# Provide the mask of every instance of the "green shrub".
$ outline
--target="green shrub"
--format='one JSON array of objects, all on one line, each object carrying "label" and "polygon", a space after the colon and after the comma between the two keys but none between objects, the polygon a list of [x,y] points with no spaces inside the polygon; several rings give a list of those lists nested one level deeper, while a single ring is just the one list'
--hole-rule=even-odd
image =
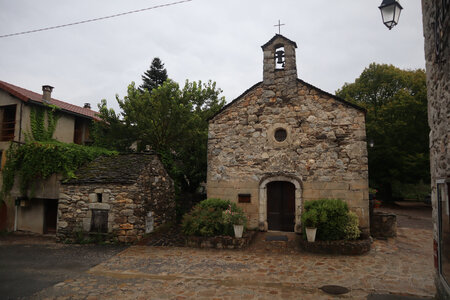
[{"label": "green shrub", "polygon": [[305,226],[303,227],[313,228],[317,228],[318,222],[319,221],[318,217],[318,213],[316,209],[309,209],[309,210],[304,212],[301,217],[302,223]]},{"label": "green shrub", "polygon": [[234,212],[244,212],[238,208],[236,204],[226,200],[212,198],[204,200],[195,206],[190,213],[184,215],[182,222],[182,232],[187,235],[204,236],[233,235],[233,229],[232,224],[226,223],[223,217],[224,211],[230,209]]},{"label": "green shrub", "polygon": [[199,206],[206,209],[206,208],[210,208],[219,209],[223,211],[227,209],[231,205],[234,210],[235,208],[236,210],[237,206],[236,204],[229,201],[230,200],[226,200],[215,198],[210,198],[200,202],[198,205]]},{"label": "green shrub", "polygon": [[[353,236],[356,234],[353,227],[347,229],[350,218],[354,223],[354,218],[349,217],[349,211],[347,203],[339,199],[319,199],[321,200],[306,201],[304,205],[304,211],[302,215],[302,220],[303,226],[309,225],[307,223],[303,223],[304,216],[306,215],[306,220],[311,219],[311,215],[317,214],[317,233],[316,238],[319,240],[339,240],[347,238],[347,236]],[[315,209],[316,213],[311,213],[308,211],[314,211]],[[358,220],[356,217],[356,223]]]},{"label": "green shrub", "polygon": [[360,231],[358,225],[359,225],[359,221],[358,217],[354,212],[350,211],[349,211],[347,215],[348,220],[347,224],[345,228],[345,234],[346,234],[345,238],[350,240],[354,240],[358,238],[359,238],[361,232]]},{"label": "green shrub", "polygon": [[395,198],[401,198],[405,200],[410,200],[423,201],[431,192],[430,184],[422,181],[413,184],[409,183],[402,183],[398,181],[392,181],[392,196]]},{"label": "green shrub", "polygon": [[243,211],[240,207],[235,206],[234,209],[231,204],[222,214],[223,216],[224,223],[228,225],[246,225],[247,219]]}]

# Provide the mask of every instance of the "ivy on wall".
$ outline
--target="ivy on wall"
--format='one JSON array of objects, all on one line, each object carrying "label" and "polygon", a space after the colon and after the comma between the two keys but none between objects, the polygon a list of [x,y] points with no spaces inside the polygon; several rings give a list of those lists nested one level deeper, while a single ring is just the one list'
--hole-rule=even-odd
[{"label": "ivy on wall", "polygon": [[31,133],[25,133],[26,141],[49,141],[53,139],[53,135],[56,129],[57,124],[59,116],[56,112],[59,108],[53,105],[46,105],[46,108],[36,107],[32,108],[30,112],[30,121]]},{"label": "ivy on wall", "polygon": [[53,174],[62,174],[66,180],[75,177],[74,171],[87,162],[92,160],[101,155],[114,155],[118,152],[107,150],[103,148],[63,143],[56,141],[40,142],[34,141],[21,145],[12,143],[7,153],[7,160],[3,170],[3,183],[0,197],[3,199],[8,195],[13,187],[16,175],[19,180],[20,193],[24,196],[33,197],[37,177],[45,180]]}]

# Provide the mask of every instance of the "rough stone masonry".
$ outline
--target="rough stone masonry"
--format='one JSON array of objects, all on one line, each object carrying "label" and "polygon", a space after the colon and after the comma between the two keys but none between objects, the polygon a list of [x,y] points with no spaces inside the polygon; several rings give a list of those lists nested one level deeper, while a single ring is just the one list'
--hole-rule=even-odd
[{"label": "rough stone masonry", "polygon": [[165,223],[174,220],[175,216],[174,184],[156,155],[143,153],[127,154],[108,157],[101,157],[82,167],[76,173],[76,177],[61,185],[58,207],[57,241],[73,240],[77,234],[103,234],[111,240],[130,243],[142,238],[144,234]]},{"label": "rough stone masonry", "polygon": [[[250,222],[249,227],[257,227],[261,230],[270,230],[268,215],[273,214],[268,204],[274,192],[269,191],[271,182],[290,182],[294,187],[295,207],[291,207],[295,225],[291,227],[298,233],[301,229],[301,213],[304,201],[325,198],[340,198],[347,202],[351,210],[358,214],[361,228],[368,233],[369,229],[368,198],[368,166],[365,125],[365,110],[311,85],[297,78],[295,54],[296,43],[278,34],[262,47],[264,52],[263,81],[252,87],[226,106],[209,120],[207,190],[208,197],[222,198],[237,202],[249,216]],[[249,202],[240,201],[240,194],[250,198]],[[279,59],[284,61],[280,68]]]}]

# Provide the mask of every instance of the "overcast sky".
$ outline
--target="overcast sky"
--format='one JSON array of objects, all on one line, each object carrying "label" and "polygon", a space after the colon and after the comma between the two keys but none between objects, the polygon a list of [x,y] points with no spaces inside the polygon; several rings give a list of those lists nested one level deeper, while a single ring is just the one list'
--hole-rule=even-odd
[{"label": "overcast sky", "polygon": [[[86,102],[90,102],[95,110],[101,99],[106,98],[109,106],[119,110],[114,95],[124,98],[127,86],[133,81],[141,85],[141,76],[148,68],[153,58],[157,56],[165,63],[169,77],[183,85],[186,79],[206,81],[210,79],[217,82],[228,102],[234,99],[252,85],[262,80],[262,46],[279,30],[274,26],[279,20],[286,25],[281,27],[281,34],[297,43],[297,66],[299,78],[332,94],[346,82],[353,82],[370,63],[389,63],[401,68],[413,69],[425,67],[421,10],[420,0],[400,1],[403,8],[398,26],[389,31],[382,23],[379,8],[381,0],[326,0],[194,0],[185,3],[91,23],[24,35],[0,38],[0,80],[40,93],[42,84],[55,86],[52,97],[81,106]],[[0,35],[59,25],[178,1],[144,0],[125,1],[121,0],[39,0],[0,0]]]}]

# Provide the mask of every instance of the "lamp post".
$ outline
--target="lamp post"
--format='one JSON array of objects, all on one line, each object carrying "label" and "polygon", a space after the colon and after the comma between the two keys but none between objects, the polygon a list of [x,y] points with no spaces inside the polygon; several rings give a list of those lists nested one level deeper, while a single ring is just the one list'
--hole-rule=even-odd
[{"label": "lamp post", "polygon": [[379,8],[381,12],[383,23],[391,30],[394,26],[398,24],[398,22],[400,15],[401,10],[403,9],[399,2],[395,0],[383,0]]}]

